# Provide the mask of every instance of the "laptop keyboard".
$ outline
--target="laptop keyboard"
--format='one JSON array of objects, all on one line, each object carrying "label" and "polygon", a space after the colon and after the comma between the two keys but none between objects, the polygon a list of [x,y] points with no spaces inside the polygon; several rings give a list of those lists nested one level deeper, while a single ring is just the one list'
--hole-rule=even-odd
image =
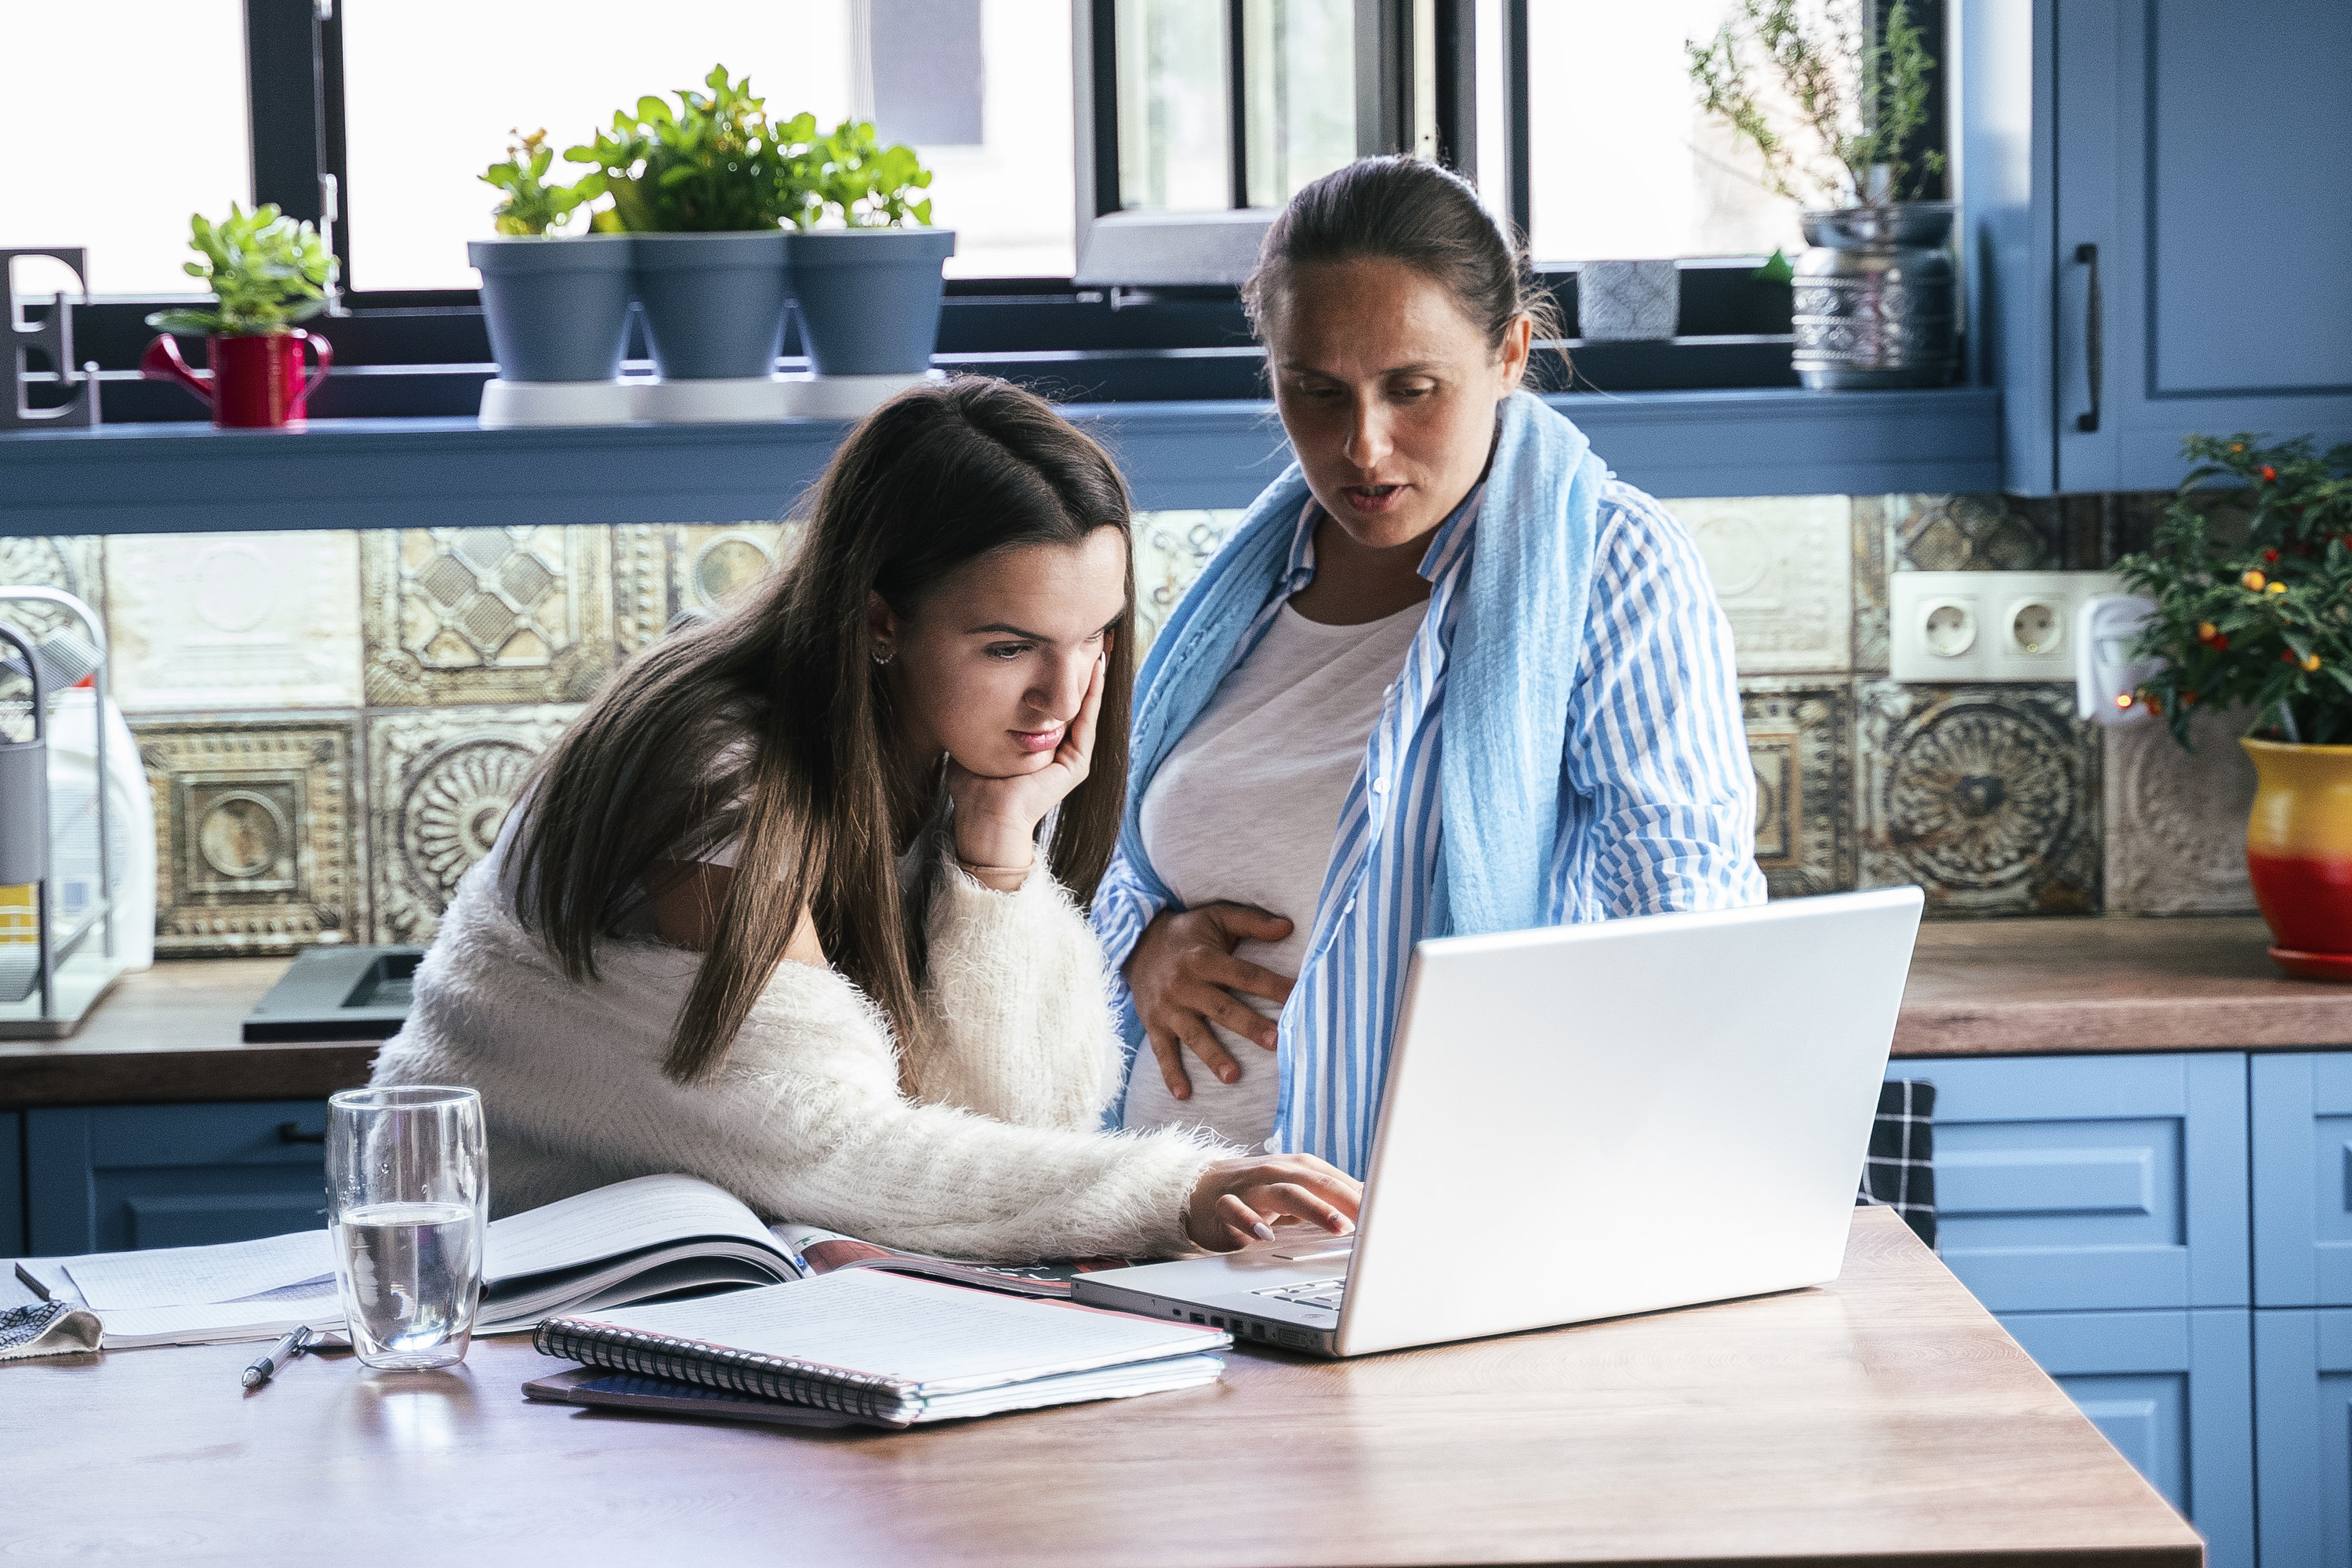
[{"label": "laptop keyboard", "polygon": [[1307,1281],[1286,1286],[1264,1288],[1251,1293],[1294,1304],[1336,1311],[1339,1307],[1347,1281],[1346,1276],[1326,1279]]}]

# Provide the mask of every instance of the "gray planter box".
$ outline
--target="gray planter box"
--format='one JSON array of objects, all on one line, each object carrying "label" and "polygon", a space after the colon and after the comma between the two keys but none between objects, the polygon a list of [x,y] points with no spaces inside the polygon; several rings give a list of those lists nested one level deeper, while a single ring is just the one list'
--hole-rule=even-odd
[{"label": "gray planter box", "polygon": [[793,289],[812,367],[818,375],[913,375],[927,371],[936,345],[943,286],[943,263],[954,251],[954,230],[939,228],[816,230],[794,234],[791,248]]},{"label": "gray planter box", "polygon": [[632,236],[635,286],[656,364],[665,380],[750,379],[772,375],[780,348],[788,293],[786,230],[698,234],[642,234]]},{"label": "gray planter box", "polygon": [[567,237],[502,237],[467,241],[468,262],[479,272],[485,321],[502,380],[522,383],[576,383],[608,381],[619,376],[632,295],[633,236],[591,235]]}]

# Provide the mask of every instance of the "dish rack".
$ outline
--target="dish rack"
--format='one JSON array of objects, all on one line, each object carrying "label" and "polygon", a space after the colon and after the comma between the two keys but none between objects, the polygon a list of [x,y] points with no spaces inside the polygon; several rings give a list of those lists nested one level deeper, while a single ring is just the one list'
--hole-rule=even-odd
[{"label": "dish rack", "polygon": [[[126,961],[118,955],[112,899],[114,860],[121,847],[110,845],[106,740],[107,685],[104,634],[97,613],[73,595],[39,586],[0,586],[0,605],[40,604],[63,613],[58,625],[45,634],[30,634],[0,624],[0,1038],[61,1038],[71,1035],[124,970]],[[94,766],[89,786],[51,791],[50,738],[68,694],[87,679],[91,685]]]}]

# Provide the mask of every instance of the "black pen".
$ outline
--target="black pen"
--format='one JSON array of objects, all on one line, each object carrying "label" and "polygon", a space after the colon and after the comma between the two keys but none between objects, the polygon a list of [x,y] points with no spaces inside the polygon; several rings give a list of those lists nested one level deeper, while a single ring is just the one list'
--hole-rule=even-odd
[{"label": "black pen", "polygon": [[303,1352],[309,1346],[312,1331],[306,1324],[290,1331],[270,1352],[256,1360],[246,1368],[242,1375],[243,1385],[248,1389],[257,1388],[271,1379],[283,1364]]}]

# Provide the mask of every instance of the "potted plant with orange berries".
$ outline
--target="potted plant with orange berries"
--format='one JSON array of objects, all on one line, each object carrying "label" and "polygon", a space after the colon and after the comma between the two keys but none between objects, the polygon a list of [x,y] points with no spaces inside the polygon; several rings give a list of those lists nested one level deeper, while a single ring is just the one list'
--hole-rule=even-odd
[{"label": "potted plant with orange berries", "polygon": [[[2118,574],[2156,605],[2134,657],[2163,664],[2136,694],[2187,748],[2190,710],[2198,705],[2243,706],[2255,716],[2243,744],[2258,770],[2258,790],[2248,828],[2249,869],[2256,898],[2275,941],[2271,954],[2289,973],[2352,981],[2352,443],[2320,453],[2305,438],[2264,445],[2252,434],[2227,437],[2192,437],[2183,446],[2194,467],[2156,531],[2151,551],[2118,561]],[[2217,488],[2239,484],[2252,510],[2242,529],[2224,525],[2211,503]]]}]

